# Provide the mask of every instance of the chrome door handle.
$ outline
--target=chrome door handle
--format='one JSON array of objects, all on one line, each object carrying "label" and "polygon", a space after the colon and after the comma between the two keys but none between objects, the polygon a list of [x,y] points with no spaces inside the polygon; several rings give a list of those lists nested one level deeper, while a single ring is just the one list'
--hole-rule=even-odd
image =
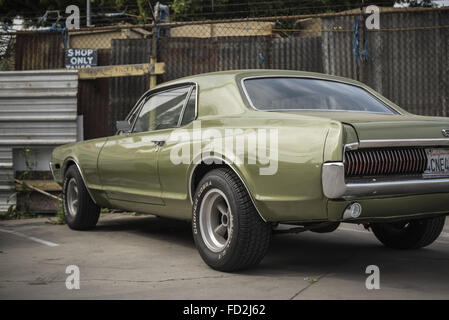
[{"label": "chrome door handle", "polygon": [[152,142],[156,145],[160,147],[164,145],[165,143],[165,141],[163,140],[153,140]]}]

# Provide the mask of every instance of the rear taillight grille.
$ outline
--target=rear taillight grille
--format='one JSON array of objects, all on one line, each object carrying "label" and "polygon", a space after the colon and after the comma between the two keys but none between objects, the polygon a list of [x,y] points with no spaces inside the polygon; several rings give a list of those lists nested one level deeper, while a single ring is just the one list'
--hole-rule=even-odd
[{"label": "rear taillight grille", "polygon": [[387,175],[410,174],[420,174],[424,172],[427,166],[427,156],[424,148],[387,148],[383,149],[375,149],[353,150],[345,152],[345,172],[346,176],[380,176]]}]

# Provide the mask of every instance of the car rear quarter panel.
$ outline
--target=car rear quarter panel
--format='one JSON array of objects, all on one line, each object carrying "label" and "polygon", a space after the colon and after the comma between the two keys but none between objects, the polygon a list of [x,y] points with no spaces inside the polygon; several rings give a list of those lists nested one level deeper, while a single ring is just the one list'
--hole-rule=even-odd
[{"label": "car rear quarter panel", "polygon": [[[275,113],[269,114],[260,112],[257,116],[244,118],[244,117],[212,119],[202,121],[203,128],[218,128],[222,130],[235,128],[243,130],[246,141],[249,133],[265,129],[268,137],[269,130],[276,130],[278,138],[278,145],[276,151],[270,141],[266,153],[267,157],[272,150],[277,152],[277,159],[272,157],[269,161],[276,162],[277,169],[275,173],[271,175],[261,174],[261,168],[267,168],[269,164],[262,164],[258,156],[255,162],[250,164],[247,145],[245,145],[245,159],[235,160],[239,157],[231,150],[225,149],[224,158],[228,160],[244,181],[252,196],[258,210],[266,221],[290,221],[323,220],[327,219],[327,213],[326,209],[327,201],[322,192],[321,177],[322,165],[325,157],[335,160],[341,159],[344,127],[338,122],[308,117],[289,119]],[[203,142],[202,148],[203,152],[210,150],[211,146]],[[328,147],[326,141],[329,136],[333,136]]]}]

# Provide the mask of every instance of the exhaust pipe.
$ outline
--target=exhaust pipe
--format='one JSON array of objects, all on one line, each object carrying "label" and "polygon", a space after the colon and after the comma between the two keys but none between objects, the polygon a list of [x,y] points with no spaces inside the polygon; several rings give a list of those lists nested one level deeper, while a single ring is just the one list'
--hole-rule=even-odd
[{"label": "exhaust pipe", "polygon": [[344,220],[354,218],[358,218],[361,214],[362,210],[362,206],[359,203],[355,202],[353,203],[348,205],[343,214],[343,218]]}]

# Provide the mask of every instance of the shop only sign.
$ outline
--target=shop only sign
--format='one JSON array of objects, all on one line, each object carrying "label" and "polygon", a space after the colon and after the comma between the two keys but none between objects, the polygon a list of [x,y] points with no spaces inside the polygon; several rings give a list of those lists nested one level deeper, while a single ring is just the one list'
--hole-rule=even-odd
[{"label": "shop only sign", "polygon": [[97,50],[91,49],[69,49],[65,51],[65,67],[68,69],[91,68],[89,67],[97,66]]}]

